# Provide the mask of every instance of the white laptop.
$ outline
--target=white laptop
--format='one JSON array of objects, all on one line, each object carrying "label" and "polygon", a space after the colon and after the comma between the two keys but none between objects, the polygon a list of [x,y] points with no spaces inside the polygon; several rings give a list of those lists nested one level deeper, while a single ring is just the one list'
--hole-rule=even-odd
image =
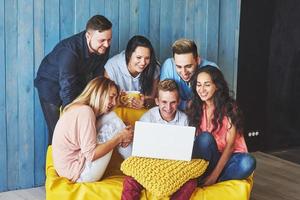
[{"label": "white laptop", "polygon": [[165,159],[178,160],[190,161],[191,159],[194,139],[195,133],[195,127],[182,126],[153,123],[143,122],[137,121],[135,124],[133,143],[132,156],[146,157],[153,158]]}]

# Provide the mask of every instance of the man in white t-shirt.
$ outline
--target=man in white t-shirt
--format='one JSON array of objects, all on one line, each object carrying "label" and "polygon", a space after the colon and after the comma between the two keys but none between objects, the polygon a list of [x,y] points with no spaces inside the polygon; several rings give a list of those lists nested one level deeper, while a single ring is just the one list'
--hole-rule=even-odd
[{"label": "man in white t-shirt", "polygon": [[[158,106],[154,107],[145,113],[140,119],[139,121],[165,124],[187,126],[188,124],[188,119],[185,113],[177,109],[179,105],[180,99],[179,93],[179,89],[175,81],[170,79],[165,79],[167,80],[160,81],[158,85],[158,93],[157,97],[155,101]],[[139,199],[143,186],[136,181],[133,177],[126,176],[123,183],[123,189],[121,199],[124,200],[135,199]],[[197,186],[197,180],[193,179],[187,182],[176,192],[171,196],[171,199],[189,199],[193,192]]]},{"label": "man in white t-shirt", "polygon": [[155,100],[157,106],[152,108],[148,111],[141,117],[139,121],[155,123],[168,124],[175,125],[188,126],[188,119],[186,114],[179,110],[177,110],[180,100],[179,94],[178,87],[175,81],[173,80],[167,79],[165,80],[160,82],[158,86],[158,96]]}]

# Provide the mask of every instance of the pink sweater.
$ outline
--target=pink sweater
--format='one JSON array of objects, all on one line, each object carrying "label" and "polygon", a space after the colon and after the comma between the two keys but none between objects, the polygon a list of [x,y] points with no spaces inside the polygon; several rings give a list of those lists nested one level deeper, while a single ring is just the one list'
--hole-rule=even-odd
[{"label": "pink sweater", "polygon": [[91,107],[84,105],[77,107],[72,109],[64,113],[60,118],[55,128],[52,142],[54,166],[59,176],[65,177],[74,182],[78,179],[80,175],[84,168],[85,162],[91,162],[95,152],[96,144],[96,120],[95,115]]}]

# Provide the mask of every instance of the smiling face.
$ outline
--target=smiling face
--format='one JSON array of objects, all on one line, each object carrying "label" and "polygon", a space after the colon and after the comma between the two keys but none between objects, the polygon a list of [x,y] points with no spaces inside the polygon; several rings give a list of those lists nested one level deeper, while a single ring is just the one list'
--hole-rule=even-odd
[{"label": "smiling face", "polygon": [[208,103],[212,102],[213,98],[214,95],[217,89],[216,85],[213,82],[210,75],[209,74],[205,72],[202,72],[198,74],[197,78],[196,89],[197,93],[202,101]]},{"label": "smiling face", "polygon": [[148,66],[150,62],[150,49],[145,47],[138,46],[133,52],[129,60],[128,65],[128,69],[130,73],[134,76],[136,76],[142,72]]},{"label": "smiling face", "polygon": [[198,57],[195,58],[192,53],[180,54],[176,54],[175,52],[174,57],[174,59],[176,67],[176,71],[181,78],[185,81],[189,82],[192,76],[195,72],[197,68],[198,64]]},{"label": "smiling face", "polygon": [[87,42],[89,50],[90,53],[94,53],[100,55],[105,54],[106,51],[109,47],[111,43],[112,33],[112,29],[108,29],[110,30],[107,30],[100,32],[97,30],[88,30],[86,33]]},{"label": "smiling face", "polygon": [[155,99],[156,103],[159,107],[160,114],[162,118],[166,121],[172,121],[175,117],[177,108],[179,104],[179,95],[177,91],[176,90],[170,91],[165,91],[159,90],[158,94],[158,98]]},{"label": "smiling face", "polygon": [[106,104],[105,108],[105,112],[103,113],[108,113],[112,111],[116,105],[117,104],[118,92],[116,87],[112,87],[112,89],[111,87],[108,93],[108,96],[105,102]]}]

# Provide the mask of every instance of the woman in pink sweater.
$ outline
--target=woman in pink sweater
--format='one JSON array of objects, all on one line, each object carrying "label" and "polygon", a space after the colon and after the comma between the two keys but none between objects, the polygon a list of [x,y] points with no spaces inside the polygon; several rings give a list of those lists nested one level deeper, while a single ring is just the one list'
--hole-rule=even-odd
[{"label": "woman in pink sweater", "polygon": [[112,81],[106,78],[96,78],[89,82],[89,83],[81,94],[71,103],[64,108],[61,116],[55,128],[52,142],[54,166],[58,174],[74,182],[89,182],[98,181],[102,176],[110,157],[106,158],[109,153],[116,147],[120,145],[126,146],[132,141],[133,133],[132,127],[128,126],[123,129],[117,134],[109,140],[101,144],[97,144],[96,119],[113,110],[117,102],[119,91],[118,86]]}]

